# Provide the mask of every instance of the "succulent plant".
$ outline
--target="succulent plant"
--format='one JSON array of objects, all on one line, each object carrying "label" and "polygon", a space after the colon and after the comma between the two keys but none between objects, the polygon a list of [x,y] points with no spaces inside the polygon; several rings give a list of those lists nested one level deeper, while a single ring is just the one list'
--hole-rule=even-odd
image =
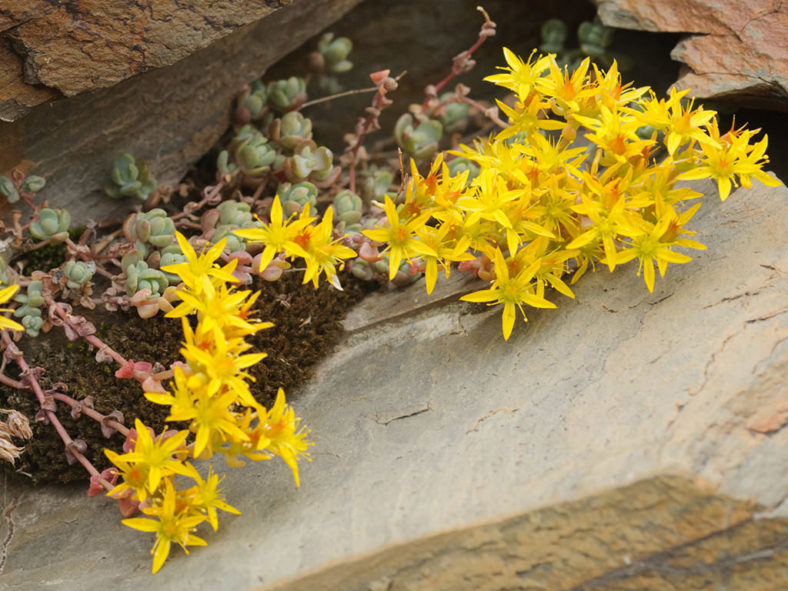
[{"label": "succulent plant", "polygon": [[351,232],[360,232],[361,228],[359,223],[362,216],[363,203],[361,198],[356,194],[348,190],[342,190],[335,196],[333,201],[336,220],[345,224],[344,231]]},{"label": "succulent plant", "polygon": [[578,37],[580,44],[580,49],[585,55],[598,58],[604,56],[608,47],[612,42],[614,34],[614,29],[605,26],[597,16],[592,22],[587,21],[582,23],[578,29]]},{"label": "succulent plant", "polygon": [[38,336],[43,325],[43,320],[40,308],[45,302],[42,292],[43,286],[41,281],[37,280],[32,280],[28,285],[25,293],[19,293],[14,297],[14,301],[23,304],[15,309],[13,315],[17,318],[21,318],[20,323],[25,327],[25,331],[29,336],[34,337]]},{"label": "succulent plant", "polygon": [[[254,127],[250,125],[245,125],[238,132],[231,142],[230,147],[234,162],[247,177],[260,177],[268,173],[276,155],[276,150],[274,146],[268,143],[268,139]],[[217,165],[221,169],[222,154],[221,153]]]},{"label": "succulent plant", "polygon": [[371,200],[382,201],[388,192],[393,180],[393,174],[390,170],[379,169],[373,165],[368,170],[361,173],[362,180],[359,185],[362,197],[365,202],[370,202]]},{"label": "succulent plant", "polygon": [[[17,302],[29,307],[34,308],[39,308],[44,304],[45,300],[43,296],[43,283],[39,280],[31,280],[28,284],[25,293],[18,293],[13,299]],[[21,309],[20,306],[15,312]],[[19,314],[16,316],[20,316],[23,314]]]},{"label": "succulent plant", "polygon": [[175,228],[174,223],[163,209],[159,208],[154,208],[147,212],[139,212],[129,217],[124,227],[127,238],[143,243],[147,242],[158,248],[163,248],[175,242]]},{"label": "succulent plant", "polygon": [[151,293],[151,297],[160,297],[169,284],[169,281],[163,272],[157,269],[150,268],[145,261],[140,260],[133,264],[128,265],[125,269],[127,278],[126,285],[126,290],[129,295],[134,295],[139,291],[145,289],[149,289]]},{"label": "succulent plant", "polygon": [[298,111],[292,111],[285,114],[281,119],[278,124],[276,122],[271,126],[273,131],[272,138],[287,150],[294,150],[301,141],[310,139],[312,135],[312,124],[311,120],[305,117]]},{"label": "succulent plant", "polygon": [[150,175],[146,164],[135,160],[131,154],[125,153],[116,157],[113,161],[113,166],[111,177],[104,185],[104,191],[110,198],[131,197],[144,201],[156,188],[156,181]]},{"label": "succulent plant", "polygon": [[232,200],[222,202],[216,209],[219,213],[218,223],[211,238],[211,243],[214,244],[223,238],[227,238],[226,248],[231,252],[236,252],[244,249],[245,240],[240,237],[233,234],[235,230],[245,228],[258,227],[258,222],[253,219],[250,206],[246,203]]},{"label": "succulent plant", "polygon": [[440,121],[429,119],[421,123],[415,128],[412,114],[406,113],[399,118],[395,125],[394,134],[397,144],[409,155],[418,160],[431,159],[438,150],[438,144],[443,133],[443,126]]},{"label": "succulent plant", "polygon": [[[445,132],[450,133],[461,131],[467,126],[468,121],[469,105],[464,102],[448,102],[444,107],[444,112],[439,118]],[[448,92],[440,96],[440,101],[448,101],[455,93]]]},{"label": "succulent plant", "polygon": [[22,327],[24,326],[26,334],[31,337],[38,337],[43,326],[43,319],[41,315],[41,311],[39,309],[35,309],[33,313],[23,316],[21,320]]},{"label": "succulent plant", "polygon": [[307,181],[296,183],[284,183],[280,184],[277,190],[283,209],[285,216],[289,216],[295,213],[299,213],[308,202],[310,205],[310,211],[314,212],[317,204],[318,189],[315,185]]},{"label": "succulent plant", "polygon": [[228,150],[222,150],[217,158],[216,168],[219,175],[222,176],[233,173],[238,167],[234,163],[230,162],[230,159]]},{"label": "succulent plant", "polygon": [[78,290],[80,289],[91,280],[95,272],[95,263],[70,260],[63,265],[63,274],[66,280],[66,286],[71,289]]},{"label": "succulent plant", "polygon": [[228,200],[221,203],[217,208],[220,215],[219,220],[219,224],[224,225],[232,225],[237,228],[246,227],[246,225],[254,221],[249,204],[244,202]]},{"label": "succulent plant", "polygon": [[0,255],[0,285],[11,285],[12,283],[16,283],[15,278],[15,274],[13,270],[9,267],[4,257]]},{"label": "succulent plant", "polygon": [[326,71],[333,74],[339,74],[344,73],[352,69],[353,65],[347,58],[353,47],[352,41],[345,37],[341,37],[335,38],[334,34],[329,32],[324,34],[319,41],[316,49],[323,59],[323,66]]},{"label": "succulent plant", "polygon": [[356,258],[348,263],[351,274],[358,279],[368,281],[375,279],[375,270],[372,265],[372,264],[360,258]]},{"label": "succulent plant", "polygon": [[0,195],[5,196],[9,203],[16,203],[20,198],[19,192],[11,179],[5,176],[0,176]]},{"label": "succulent plant", "polygon": [[[410,266],[407,260],[402,260],[394,277],[391,282],[400,287],[405,287],[420,278],[421,274],[417,273],[412,274]],[[389,277],[389,258],[386,254],[383,258],[371,264],[373,269],[382,276]]]},{"label": "succulent plant", "polygon": [[276,112],[281,114],[295,109],[305,102],[306,98],[306,85],[304,79],[295,75],[287,79],[275,81],[269,83],[266,88],[267,98],[267,104]]},{"label": "succulent plant", "polygon": [[225,247],[230,252],[237,252],[245,249],[245,240],[233,233],[238,228],[231,225],[221,225],[216,228],[211,238],[211,244],[214,244],[225,238],[227,239]]},{"label": "succulent plant", "polygon": [[46,184],[45,178],[35,175],[28,175],[22,185],[22,191],[29,193],[36,193],[44,188]]},{"label": "succulent plant", "polygon": [[236,117],[239,121],[246,122],[259,119],[262,115],[267,102],[267,95],[266,88],[263,82],[259,79],[252,82],[250,86],[243,92],[239,98],[236,113]]},{"label": "succulent plant", "polygon": [[39,211],[38,220],[31,222],[29,230],[31,235],[40,240],[47,240],[56,243],[63,242],[69,237],[68,230],[70,225],[71,217],[68,211],[64,209],[58,209],[44,208]]},{"label": "succulent plant", "polygon": [[[179,244],[175,243],[167,246],[162,249],[159,264],[160,268],[171,265],[179,264],[187,262],[187,257],[182,253]],[[162,271],[167,279],[170,285],[178,285],[181,281],[180,277],[176,274]]]},{"label": "succulent plant", "polygon": [[568,27],[566,23],[559,19],[548,19],[541,27],[540,34],[541,32],[542,43],[539,48],[541,52],[557,54],[563,52],[568,35]]},{"label": "succulent plant", "polygon": [[302,144],[292,156],[285,161],[285,172],[289,179],[294,182],[302,181],[308,178],[317,181],[326,181],[333,171],[333,154],[326,146],[316,147],[314,142],[309,141]]},{"label": "succulent plant", "polygon": [[459,175],[468,170],[469,174],[466,182],[466,186],[469,186],[472,181],[477,177],[480,171],[480,167],[475,163],[467,158],[459,157],[455,157],[446,164],[452,177]]}]

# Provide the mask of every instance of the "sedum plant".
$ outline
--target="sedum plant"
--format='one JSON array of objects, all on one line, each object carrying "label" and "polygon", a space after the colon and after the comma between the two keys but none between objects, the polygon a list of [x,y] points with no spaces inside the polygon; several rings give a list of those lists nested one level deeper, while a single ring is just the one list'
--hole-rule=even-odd
[{"label": "sedum plant", "polygon": [[[688,92],[672,90],[668,99],[658,99],[648,87],[636,88],[622,82],[615,64],[605,73],[585,59],[574,73],[559,67],[553,55],[533,55],[525,61],[505,48],[506,68],[486,79],[514,93],[514,106],[497,101],[509,121],[496,135],[452,152],[478,165],[480,174],[468,184],[469,169],[454,175],[439,155],[426,178],[413,165],[413,178],[403,206],[397,207],[387,195],[385,202],[386,223],[363,234],[387,246],[392,279],[401,259],[418,260],[426,267],[428,292],[432,290],[438,266],[449,272],[449,264],[475,258],[492,264],[491,287],[462,297],[467,301],[503,305],[502,332],[509,339],[518,309],[525,320],[524,306],[553,309],[556,305],[545,297],[547,287],[574,298],[563,277],[574,268],[570,284],[599,263],[611,270],[634,259],[649,291],[653,290],[656,272],[664,276],[669,265],[686,263],[692,259],[678,248],[703,249],[688,226],[701,204],[687,204],[703,195],[676,183],[681,180],[709,178],[716,180],[722,202],[736,183],[749,187],[753,178],[773,187],[779,182],[765,172],[767,138],[754,142],[756,132],[742,128],[719,131],[714,112],[682,100]],[[576,147],[573,142],[578,133],[584,133],[590,145]],[[642,138],[637,131],[651,125],[651,137]],[[668,152],[666,158],[658,159],[660,149]]]},{"label": "sedum plant", "polygon": [[111,175],[104,185],[105,194],[111,198],[132,197],[144,202],[156,188],[156,181],[149,173],[147,166],[144,162],[138,162],[131,154],[125,153],[114,158]]},{"label": "sedum plant", "polygon": [[[13,267],[0,258],[0,279],[10,286],[0,289],[0,304],[15,300],[14,321],[0,313],[0,350],[20,368],[21,382],[0,373],[0,381],[36,395],[40,408],[35,420],[52,423],[65,446],[67,461],[81,463],[90,474],[90,496],[106,492],[118,502],[128,527],[154,534],[153,572],[160,570],[172,548],[204,545],[199,528],[218,528],[218,511],[239,512],[225,501],[212,467],[198,472],[196,465],[220,453],[230,467],[280,456],[299,484],[298,461],[309,458],[307,433],[280,391],[270,409],[253,398],[249,369],[267,354],[251,352],[247,338],[271,324],[254,320],[256,294],[239,286],[256,275],[274,281],[286,270],[304,270],[303,281],[317,288],[321,276],[340,290],[339,272],[347,262],[354,277],[406,286],[424,274],[428,293],[454,265],[489,282],[489,286],[462,299],[501,307],[503,338],[510,338],[519,309],[556,307],[550,290],[573,298],[572,286],[587,270],[605,266],[611,271],[634,260],[649,291],[670,266],[691,260],[681,249],[703,249],[690,227],[702,196],[677,181],[714,178],[724,202],[735,185],[750,186],[753,178],[771,186],[777,182],[763,171],[767,140],[744,128],[719,130],[714,112],[694,105],[682,90],[660,100],[649,89],[623,84],[615,62],[606,72],[584,59],[574,71],[561,66],[555,55],[531,55],[527,61],[504,49],[507,66],[486,79],[511,93],[496,109],[472,100],[464,84],[444,93],[447,83],[472,68],[472,54],[496,29],[483,9],[485,20],[476,43],[453,59],[451,73],[435,86],[426,87],[424,105],[413,105],[394,127],[395,139],[411,158],[409,166],[374,158],[363,146],[365,137],[380,127],[379,116],[398,84],[385,69],[370,75],[374,85],[374,99],[346,139],[348,146],[334,167],[333,153],[312,140],[312,122],[298,111],[306,106],[306,80],[295,77],[270,83],[254,82],[239,99],[233,138],[217,160],[219,180],[174,214],[166,191],[156,191],[163,207],[133,213],[107,238],[92,225],[71,241],[69,213],[31,203],[44,180],[15,171],[0,179],[0,192],[12,203],[21,200],[34,210],[27,223],[14,223],[10,243],[28,253],[56,242],[66,255],[51,270],[26,273],[12,253]],[[138,380],[148,401],[167,408],[167,420],[174,427],[157,434],[137,418],[129,429],[120,410],[101,414],[87,400],[77,401],[55,387],[45,391],[37,381],[42,369],[28,366],[10,330],[35,335],[60,326],[69,340],[83,339],[96,353],[96,360],[120,365],[114,376]],[[164,365],[126,359],[97,337],[96,327],[73,311],[72,305],[128,310],[134,307],[143,319],[162,313],[181,320],[183,333],[182,361]],[[71,438],[57,418],[55,400],[98,422],[105,437],[119,432],[125,439],[122,452],[104,450],[113,467],[100,472],[85,456],[86,442]],[[107,191],[110,196],[133,196],[144,201],[156,187],[144,166],[125,153],[116,159]],[[325,36],[318,51],[326,73],[345,70],[350,42]],[[483,115],[500,129],[495,134],[458,147],[458,132]],[[605,31],[590,23],[582,32],[583,51],[599,58],[610,38]],[[546,29],[553,47],[563,47],[567,32],[554,23]],[[14,446],[0,455],[11,461],[22,451]],[[186,198],[193,188],[183,184],[179,195]]]},{"label": "sedum plant", "polygon": [[[187,427],[156,434],[137,419],[133,430],[128,431],[123,455],[106,449],[105,454],[115,467],[112,471],[116,485],[107,494],[126,505],[141,511],[145,517],[131,517],[122,522],[129,527],[156,535],[152,550],[154,574],[161,568],[174,544],[186,548],[207,543],[193,532],[203,523],[208,523],[214,531],[218,528],[217,510],[239,514],[238,510],[226,503],[218,487],[220,479],[210,466],[205,478],[194,467],[195,460],[209,460],[217,453],[223,455],[230,466],[243,466],[246,460],[258,461],[280,456],[290,468],[298,486],[298,458],[308,458],[308,431],[285,403],[284,392],[280,389],[275,403],[269,410],[256,402],[249,389],[250,375],[244,370],[265,358],[266,353],[250,353],[245,337],[273,325],[249,319],[248,312],[257,295],[247,290],[236,291],[231,285],[237,281],[232,273],[237,261],[221,266],[215,264],[225,245],[223,240],[199,255],[180,233],[177,238],[186,262],[165,266],[163,271],[178,275],[182,283],[176,293],[182,302],[166,316],[182,319],[184,345],[181,350],[185,363],[175,366],[169,392],[160,387],[145,392],[148,401],[170,408],[167,421],[186,423]],[[192,327],[187,319],[196,315],[196,327]]]}]

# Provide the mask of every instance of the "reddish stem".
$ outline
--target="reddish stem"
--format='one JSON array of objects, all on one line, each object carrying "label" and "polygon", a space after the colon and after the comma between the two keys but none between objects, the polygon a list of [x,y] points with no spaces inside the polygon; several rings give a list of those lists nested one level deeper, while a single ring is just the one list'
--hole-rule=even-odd
[{"label": "reddish stem", "polygon": [[26,388],[25,384],[19,381],[13,379],[7,376],[3,373],[0,373],[0,382],[10,387],[21,390]]},{"label": "reddish stem", "polygon": [[[355,193],[356,181],[356,167],[358,156],[358,152],[363,143],[366,134],[369,133],[373,125],[380,115],[380,111],[391,103],[390,99],[386,99],[386,94],[397,87],[395,83],[393,88],[386,88],[382,80],[376,85],[377,91],[373,99],[371,108],[368,108],[369,113],[361,126],[355,143],[348,151],[351,156],[351,161],[349,165],[349,190]],[[393,80],[396,82],[406,73],[403,72]],[[385,70],[385,75],[388,79],[388,70]],[[371,75],[374,77],[378,73]]]},{"label": "reddish stem", "polygon": [[73,408],[78,408],[81,413],[117,431],[125,437],[129,435],[129,429],[124,425],[93,409],[65,394],[56,392],[52,395],[54,399],[64,402]]},{"label": "reddish stem", "polygon": [[224,181],[220,181],[217,185],[206,187],[203,191],[203,196],[200,201],[188,208],[189,212],[185,210],[171,216],[170,219],[176,221],[184,217],[191,215],[191,213],[200,209],[218,196],[225,185]]},{"label": "reddish stem", "polygon": [[[107,354],[121,366],[127,365],[128,361],[119,353],[113,349],[105,342],[95,335],[80,335],[80,337],[99,350],[103,351]],[[65,325],[67,325],[78,334],[78,327],[71,319],[71,315],[64,311],[62,307],[50,297],[46,297],[45,300],[47,305],[50,309],[54,309],[57,314],[62,320]]]},{"label": "reddish stem", "polygon": [[425,99],[422,105],[420,113],[423,115],[427,110],[430,99],[435,96],[452,80],[458,75],[463,73],[469,69],[464,67],[464,65],[485,41],[489,37],[495,35],[495,25],[491,20],[485,10],[480,6],[476,8],[483,14],[485,21],[483,24],[478,38],[470,48],[460,53],[454,58],[451,72],[433,88],[429,95]]},{"label": "reddish stem", "polygon": [[37,380],[34,373],[25,360],[21,352],[11,339],[7,331],[2,331],[1,336],[3,342],[8,353],[26,376],[33,391],[42,407],[44,413],[57,432],[69,452],[93,476],[98,478],[104,488],[110,491],[113,487],[107,480],[100,477],[100,473],[93,465],[76,447],[72,439],[54,412],[43,408],[46,399],[46,395]]}]

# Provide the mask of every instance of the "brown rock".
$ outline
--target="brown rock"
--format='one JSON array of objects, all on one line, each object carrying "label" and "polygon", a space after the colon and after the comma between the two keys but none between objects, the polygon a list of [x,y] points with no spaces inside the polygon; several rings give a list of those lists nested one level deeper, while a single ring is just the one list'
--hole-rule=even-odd
[{"label": "brown rock", "polygon": [[[75,222],[129,212],[134,203],[107,199],[100,189],[108,174],[114,154],[126,151],[149,163],[153,175],[162,185],[178,182],[188,168],[216,142],[229,125],[232,101],[243,85],[261,75],[266,68],[348,11],[360,0],[295,0],[275,12],[266,3],[256,2],[254,11],[248,3],[218,3],[245,7],[245,14],[267,15],[258,22],[242,26],[241,17],[230,9],[216,17],[218,29],[190,35],[186,16],[168,26],[160,24],[167,18],[156,16],[144,31],[159,40],[135,63],[130,39],[118,45],[117,53],[94,53],[96,63],[79,73],[77,54],[60,56],[72,73],[58,73],[46,63],[47,50],[33,51],[43,40],[20,24],[12,34],[28,50],[28,72],[56,88],[27,85],[0,95],[0,112],[22,112],[25,107],[55,95],[95,90],[35,107],[23,118],[12,123],[0,123],[0,174],[24,160],[36,163],[35,173],[47,178],[48,185],[41,195],[57,207],[69,206]],[[60,43],[66,43],[62,34],[53,29],[50,35]],[[0,45],[0,65],[9,61]],[[204,12],[201,19],[210,24],[215,18]],[[111,64],[116,64],[120,71],[113,75]],[[130,78],[135,72],[156,68]],[[86,77],[85,71],[95,71],[95,76]],[[50,20],[55,18],[52,12],[44,14]],[[217,38],[209,47],[198,48]],[[108,59],[111,65],[96,65]],[[60,53],[69,54],[63,45]]]},{"label": "brown rock", "polygon": [[521,589],[577,590],[657,590],[726,588],[765,591],[779,587],[788,569],[788,550],[783,546],[788,529],[788,519],[753,520],[754,506],[713,494],[713,486],[676,477],[657,477],[577,501],[546,508],[497,521],[451,531],[406,544],[395,545],[369,555],[333,565],[293,579],[258,588],[258,591],[329,591],[340,588],[346,591],[415,591],[423,589],[448,589],[459,591]]},{"label": "brown rock", "polygon": [[788,110],[788,6],[777,0],[669,0],[659,3],[658,8],[649,0],[595,0],[600,18],[608,26],[657,32],[680,32],[693,34],[680,42],[670,55],[687,66],[676,83],[677,88],[691,88],[694,96],[728,100],[755,106]]},{"label": "brown rock", "polygon": [[[68,96],[110,86],[141,72],[170,65],[249,23],[255,22],[288,4],[291,0],[251,0],[243,3],[202,1],[191,3],[187,10],[174,0],[150,0],[146,2],[105,2],[101,0],[89,0],[78,3],[54,3],[41,0],[13,0],[5,4],[0,20],[0,32],[4,38],[12,41],[17,60],[11,60],[7,50],[4,58],[0,58],[0,75],[15,79],[16,83],[4,88],[3,101],[17,100],[17,95],[28,97],[31,91],[24,86],[42,85]],[[38,92],[39,103],[52,95]],[[35,101],[28,98],[22,103],[32,107]]]}]

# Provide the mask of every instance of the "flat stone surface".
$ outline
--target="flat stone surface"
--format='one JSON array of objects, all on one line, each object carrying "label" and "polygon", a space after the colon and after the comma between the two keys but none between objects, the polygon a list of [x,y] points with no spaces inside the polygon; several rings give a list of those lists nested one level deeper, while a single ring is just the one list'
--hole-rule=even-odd
[{"label": "flat stone surface", "polygon": [[[288,469],[278,461],[230,472],[224,484],[228,500],[244,513],[238,518],[223,516],[218,533],[204,532],[209,544],[186,557],[178,549],[155,579],[150,577],[150,537],[123,527],[113,503],[84,497],[84,487],[27,489],[7,486],[1,499],[20,503],[8,513],[14,524],[0,587],[21,590],[156,586],[169,589],[215,588],[296,590],[505,589],[778,589],[788,578],[788,435],[786,411],[788,360],[788,188],[739,190],[721,205],[710,182],[705,185],[711,195],[694,220],[699,239],[709,246],[691,264],[672,266],[650,295],[632,265],[587,276],[576,286],[577,300],[561,299],[557,310],[530,311],[528,324],[517,324],[509,342],[502,341],[498,309],[474,314],[462,303],[427,307],[389,320],[368,315],[320,367],[311,383],[294,400],[298,412],[313,429],[314,461],[302,467],[302,487],[295,490]],[[390,302],[416,296],[407,291],[389,296]]]}]

